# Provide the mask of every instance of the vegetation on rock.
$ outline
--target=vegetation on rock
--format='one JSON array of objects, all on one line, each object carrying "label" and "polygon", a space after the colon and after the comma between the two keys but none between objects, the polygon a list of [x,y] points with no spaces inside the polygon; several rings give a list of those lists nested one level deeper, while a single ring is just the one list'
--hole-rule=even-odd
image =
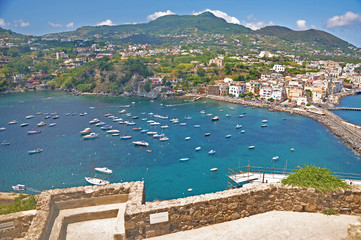
[{"label": "vegetation on rock", "polygon": [[15,198],[15,202],[11,204],[5,205],[0,206],[0,214],[7,214],[22,211],[35,209],[36,207],[37,202],[35,197],[32,195],[27,196],[23,194],[20,194],[19,196]]}]

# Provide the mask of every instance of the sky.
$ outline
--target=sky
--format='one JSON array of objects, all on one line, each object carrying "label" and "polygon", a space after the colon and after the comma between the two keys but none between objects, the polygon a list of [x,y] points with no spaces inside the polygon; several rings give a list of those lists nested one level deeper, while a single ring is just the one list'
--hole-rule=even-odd
[{"label": "sky", "polygon": [[145,23],[164,15],[172,14],[183,15],[199,14],[205,11],[209,11],[231,23],[241,24],[254,30],[269,25],[285,26],[294,30],[305,30],[313,28],[328,32],[356,46],[361,48],[361,0],[305,0],[299,1],[283,0],[155,0],[27,0],[0,0],[0,27],[24,34],[30,34],[38,36],[44,34],[74,30],[82,26],[111,25]]}]

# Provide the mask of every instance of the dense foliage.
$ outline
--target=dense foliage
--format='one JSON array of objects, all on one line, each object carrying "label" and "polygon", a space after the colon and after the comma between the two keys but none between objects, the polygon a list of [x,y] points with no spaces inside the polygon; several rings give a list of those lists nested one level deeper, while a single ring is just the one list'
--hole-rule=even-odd
[{"label": "dense foliage", "polygon": [[36,204],[37,204],[36,198],[32,195],[27,196],[22,194],[19,195],[19,196],[15,198],[15,202],[13,204],[5,205],[0,206],[0,214],[7,214],[22,211],[31,210],[36,208]]},{"label": "dense foliage", "polygon": [[344,181],[333,175],[331,171],[325,168],[320,168],[313,165],[310,166],[306,165],[302,168],[300,168],[286,178],[282,180],[282,184],[287,185],[314,188],[318,191],[323,192],[321,193],[328,192],[333,192],[339,189],[344,189],[351,188],[351,186],[344,182]]}]

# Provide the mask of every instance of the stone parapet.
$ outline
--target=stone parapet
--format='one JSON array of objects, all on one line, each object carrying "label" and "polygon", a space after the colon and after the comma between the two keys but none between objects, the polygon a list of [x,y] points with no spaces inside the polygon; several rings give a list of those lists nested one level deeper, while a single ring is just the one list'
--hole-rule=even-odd
[{"label": "stone parapet", "polygon": [[24,237],[29,228],[30,225],[36,213],[37,213],[36,210],[29,210],[31,211],[26,211],[20,212],[4,215],[0,215],[0,239],[4,240]]}]

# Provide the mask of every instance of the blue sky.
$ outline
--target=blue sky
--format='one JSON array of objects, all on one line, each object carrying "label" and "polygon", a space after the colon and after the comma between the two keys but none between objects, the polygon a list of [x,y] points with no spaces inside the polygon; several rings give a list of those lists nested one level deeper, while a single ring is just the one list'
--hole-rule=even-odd
[{"label": "blue sky", "polygon": [[230,22],[241,24],[254,29],[273,24],[288,27],[294,30],[301,30],[313,28],[329,32],[361,48],[361,0],[305,0],[301,1],[279,0],[185,0],[180,1],[168,0],[102,0],[98,1],[92,0],[63,0],[59,1],[47,0],[0,0],[0,27],[24,34],[42,35],[48,33],[74,30],[82,26],[94,26],[98,24],[108,24],[143,23],[162,15],[169,14],[189,15],[201,12],[208,9]]}]

